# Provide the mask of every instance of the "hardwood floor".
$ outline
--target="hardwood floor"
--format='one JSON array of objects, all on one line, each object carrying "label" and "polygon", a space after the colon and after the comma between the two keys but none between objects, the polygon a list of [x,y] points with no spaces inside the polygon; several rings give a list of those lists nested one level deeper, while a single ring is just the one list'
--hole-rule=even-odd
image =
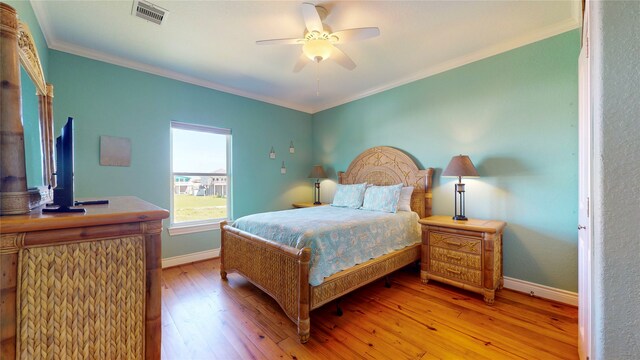
[{"label": "hardwood floor", "polygon": [[421,285],[417,269],[407,268],[393,274],[391,288],[384,288],[384,280],[379,280],[343,297],[340,304],[345,314],[337,317],[335,302],[311,312],[311,340],[303,345],[298,342],[295,326],[283,313],[277,303],[239,275],[230,273],[228,282],[221,281],[219,274],[219,259],[163,269],[162,310],[162,359],[361,359],[577,359],[577,308],[533,297],[505,289],[498,291],[494,307],[485,305],[482,296],[434,282]]}]

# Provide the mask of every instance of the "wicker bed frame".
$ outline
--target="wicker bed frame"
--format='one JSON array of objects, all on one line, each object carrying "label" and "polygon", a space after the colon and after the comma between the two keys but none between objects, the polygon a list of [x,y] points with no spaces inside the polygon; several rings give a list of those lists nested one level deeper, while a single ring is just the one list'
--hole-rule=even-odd
[{"label": "wicker bed frame", "polygon": [[[326,278],[322,284],[315,286],[309,285],[309,263],[311,255],[311,248],[297,249],[256,236],[223,223],[221,227],[221,268],[220,272],[222,279],[227,280],[227,272],[237,272],[276,300],[290,319],[297,324],[299,338],[302,343],[308,342],[310,334],[310,311],[344,295],[362,286],[420,259],[420,244],[416,244],[355,266]],[[350,165],[345,173],[339,172],[339,183],[344,184],[352,184],[365,182],[377,185],[386,185],[402,183],[408,186],[414,186],[410,207],[421,217],[431,216],[431,180],[434,169],[419,170],[413,160],[403,152],[389,147],[374,147],[360,154]]]}]

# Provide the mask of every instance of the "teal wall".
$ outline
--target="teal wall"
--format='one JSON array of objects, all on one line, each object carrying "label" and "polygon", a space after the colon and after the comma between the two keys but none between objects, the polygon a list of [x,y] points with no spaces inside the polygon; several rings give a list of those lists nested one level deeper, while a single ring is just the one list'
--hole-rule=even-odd
[{"label": "teal wall", "polygon": [[24,69],[21,70],[22,116],[22,122],[24,131],[25,159],[27,182],[28,187],[30,188],[44,185],[43,174],[42,150],[41,135],[39,117],[39,105],[35,85],[30,78]]},{"label": "teal wall", "polygon": [[[76,197],[102,197],[120,195],[133,195],[167,209],[170,207],[171,184],[170,173],[170,120],[232,129],[232,188],[233,214],[234,218],[253,213],[290,208],[292,202],[311,198],[311,183],[306,179],[311,163],[311,115],[304,113],[225,93],[61,52],[51,50],[49,61],[52,82],[56,88],[54,110],[57,132],[69,115],[75,118],[75,181]],[[163,233],[163,257],[171,257],[220,247],[218,230],[174,237]],[[131,138],[132,158],[130,167],[99,166],[99,138],[103,135]],[[272,145],[275,149],[278,159],[272,160],[267,156]],[[286,175],[279,174],[283,159],[288,171]],[[291,140],[297,149],[294,155],[288,152]]]},{"label": "teal wall", "polygon": [[[577,59],[580,35],[573,31],[313,115],[303,113],[48,49],[29,3],[24,1],[8,1],[29,25],[34,35],[48,80],[55,85],[54,112],[57,132],[68,115],[76,118],[76,192],[78,197],[100,197],[116,195],[134,195],[166,208],[170,206],[169,149],[169,122],[173,120],[230,128],[233,132],[233,192],[234,218],[256,212],[288,208],[291,202],[312,199],[312,189],[306,177],[311,164],[322,163],[334,178],[323,182],[323,198],[329,201],[335,182],[335,171],[345,170],[351,159],[367,148],[379,145],[393,146],[408,152],[423,166],[437,168],[434,180],[434,214],[453,214],[453,179],[439,177],[452,156],[461,153],[470,154],[482,178],[467,180],[467,215],[479,218],[503,219],[509,223],[505,236],[505,275],[572,291],[577,289]],[[219,231],[172,237],[163,233],[163,258],[219,247]],[[133,150],[131,167],[103,167],[99,165],[99,135],[131,137]],[[272,145],[276,148],[278,160],[269,160],[267,154]],[[281,176],[278,169],[284,158],[288,169],[288,175]],[[289,155],[286,150],[291,139],[296,146],[296,155]]]},{"label": "teal wall", "polygon": [[[508,221],[504,239],[504,270],[506,276],[572,291],[577,291],[577,121],[578,117],[577,64],[580,42],[578,30],[560,35],[319,113],[313,115],[314,162],[324,165],[333,173],[345,170],[353,158],[369,147],[383,145],[399,148],[412,156],[424,167],[435,167],[433,214],[453,214],[453,185],[456,179],[441,178],[441,172],[455,154],[468,154],[478,169],[481,178],[467,180],[467,216]],[[322,183],[326,200],[331,197],[332,181]]]},{"label": "teal wall", "polygon": [[[33,83],[26,72],[21,68],[22,117],[25,137],[25,155],[27,178],[27,183],[29,187],[40,186],[44,184],[43,180],[42,163],[42,152],[40,135],[38,101],[34,84]],[[37,48],[45,76],[48,82],[48,48],[42,32],[31,6],[28,1],[3,1],[14,8],[18,14],[20,20],[24,22],[28,25]]]}]

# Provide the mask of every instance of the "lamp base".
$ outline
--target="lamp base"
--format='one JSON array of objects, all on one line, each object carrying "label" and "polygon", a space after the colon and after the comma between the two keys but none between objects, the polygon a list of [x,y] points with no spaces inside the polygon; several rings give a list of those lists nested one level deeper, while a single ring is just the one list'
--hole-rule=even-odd
[{"label": "lamp base", "polygon": [[314,200],[315,200],[313,204],[316,205],[321,205],[320,196],[320,184],[319,179],[316,179],[315,185],[314,196]]},{"label": "lamp base", "polygon": [[455,215],[457,216],[453,216],[452,219],[455,220],[464,221],[468,220],[468,218],[462,215]]}]

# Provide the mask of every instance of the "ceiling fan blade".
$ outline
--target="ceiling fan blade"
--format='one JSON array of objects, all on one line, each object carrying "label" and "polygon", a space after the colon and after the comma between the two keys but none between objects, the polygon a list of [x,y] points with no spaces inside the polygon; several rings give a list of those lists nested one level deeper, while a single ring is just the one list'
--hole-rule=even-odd
[{"label": "ceiling fan blade", "polygon": [[296,73],[300,72],[311,60],[303,53],[302,53],[294,67],[293,72]]},{"label": "ceiling fan blade", "polygon": [[335,61],[340,65],[344,67],[349,70],[353,70],[356,66],[352,59],[348,56],[342,51],[336,47],[334,45],[333,50],[333,51],[330,58],[328,59],[331,59]]},{"label": "ceiling fan blade", "polygon": [[302,3],[302,13],[306,27],[309,32],[315,31],[322,32],[323,30],[323,25],[320,17],[316,9],[315,5],[308,3]]},{"label": "ceiling fan blade", "polygon": [[380,32],[379,28],[375,27],[368,27],[364,28],[359,28],[347,29],[338,31],[331,34],[331,36],[336,36],[338,40],[333,43],[339,44],[351,41],[355,41],[362,40],[379,36]]},{"label": "ceiling fan blade", "polygon": [[256,41],[257,46],[258,45],[275,45],[300,44],[304,43],[304,39],[292,38],[285,38],[283,39],[272,39]]}]

